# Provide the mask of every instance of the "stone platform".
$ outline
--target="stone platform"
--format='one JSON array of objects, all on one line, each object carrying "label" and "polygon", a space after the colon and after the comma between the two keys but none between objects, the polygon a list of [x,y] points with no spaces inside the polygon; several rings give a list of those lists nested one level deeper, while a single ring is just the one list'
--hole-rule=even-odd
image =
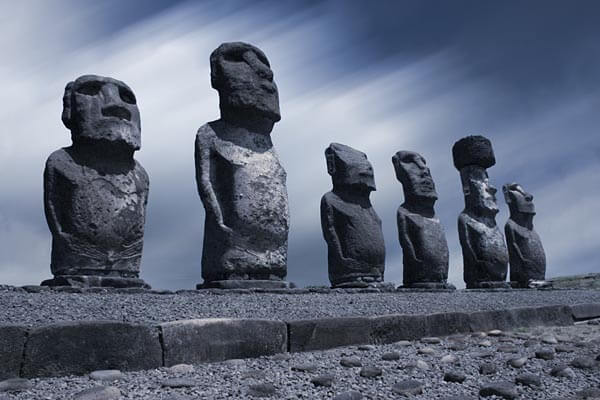
[{"label": "stone platform", "polygon": [[600,291],[539,291],[402,293],[354,292],[335,290],[319,293],[307,289],[294,295],[243,291],[184,291],[177,293],[123,289],[119,290],[89,290],[79,289],[80,293],[39,287],[15,288],[5,287],[0,292],[0,300],[5,306],[0,312],[0,378],[75,375],[103,369],[140,370],[185,363],[191,364],[270,355],[281,353],[324,350],[341,346],[390,343],[432,336],[443,336],[498,329],[506,330],[522,327],[571,325],[575,322],[600,317]]}]

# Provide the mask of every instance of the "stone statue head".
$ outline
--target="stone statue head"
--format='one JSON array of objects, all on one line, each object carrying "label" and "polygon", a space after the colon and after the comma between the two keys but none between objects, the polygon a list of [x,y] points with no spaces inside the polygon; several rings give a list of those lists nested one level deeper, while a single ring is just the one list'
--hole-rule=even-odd
[{"label": "stone statue head", "polygon": [[328,173],[331,175],[334,187],[353,187],[360,190],[369,192],[376,190],[372,165],[368,160],[366,154],[343,144],[335,143],[331,143],[325,152]]},{"label": "stone statue head", "polygon": [[222,43],[218,48],[213,51],[210,57],[211,73],[211,86],[219,92],[221,114],[223,119],[231,118],[252,119],[263,119],[271,121],[271,125],[281,119],[279,107],[278,89],[273,79],[273,75],[268,59],[262,51],[253,45],[241,42]]},{"label": "stone statue head", "polygon": [[411,198],[422,198],[437,199],[437,195],[434,182],[429,169],[424,158],[418,153],[410,151],[399,151],[391,158],[393,163],[397,179],[402,183],[406,199]]},{"label": "stone statue head", "polygon": [[505,200],[509,207],[511,214],[517,213],[531,214],[535,214],[535,207],[533,201],[533,196],[525,191],[519,184],[515,183],[503,185],[503,192]]},{"label": "stone statue head", "polygon": [[468,209],[488,215],[496,215],[499,211],[497,204],[496,197],[497,189],[490,182],[484,169],[483,171],[486,177],[473,177],[468,180],[468,185],[464,189],[467,209]]},{"label": "stone statue head", "polygon": [[84,75],[66,85],[63,100],[62,122],[71,132],[74,143],[82,142],[101,141],[107,144],[115,144],[127,148],[132,151],[139,150],[141,146],[141,133],[140,116],[133,91],[124,83],[115,79],[93,75]]}]

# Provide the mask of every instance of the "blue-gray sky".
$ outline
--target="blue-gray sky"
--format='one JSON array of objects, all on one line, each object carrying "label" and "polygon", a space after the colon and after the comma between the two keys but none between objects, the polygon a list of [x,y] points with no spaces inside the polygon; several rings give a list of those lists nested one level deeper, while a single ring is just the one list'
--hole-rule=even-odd
[{"label": "blue-gray sky", "polygon": [[[60,120],[64,84],[83,74],[93,73],[123,80],[135,90],[141,112],[143,147],[135,156],[149,172],[151,183],[141,276],[156,288],[191,288],[199,282],[204,213],[194,182],[193,143],[197,127],[218,117],[218,96],[210,87],[208,58],[211,51],[224,41],[247,41],[260,47],[269,57],[280,92],[282,119],[271,135],[287,173],[291,215],[288,278],[301,286],[327,283],[326,247],[320,229],[319,201],[331,185],[322,150],[335,140],[366,152],[374,167],[378,190],[370,197],[383,222],[387,251],[386,280],[402,283],[402,260],[394,215],[403,198],[401,185],[395,179],[390,157],[398,150],[414,150],[426,157],[438,189],[437,212],[446,230],[451,255],[450,282],[463,287],[461,255],[455,221],[463,206],[459,175],[452,165],[451,145],[468,134],[482,134],[492,139],[498,163],[488,171],[495,186],[516,180],[534,195],[538,213],[534,221],[547,253],[549,276],[600,271],[597,255],[600,250],[600,45],[600,3],[593,1],[383,1],[206,1],[184,2],[160,1],[38,1],[0,3],[0,87],[0,170],[0,284],[36,284],[49,277],[50,235],[44,218],[42,200],[42,173],[45,160],[53,150],[70,144],[70,137]],[[500,194],[497,223],[503,227],[509,213]]]}]

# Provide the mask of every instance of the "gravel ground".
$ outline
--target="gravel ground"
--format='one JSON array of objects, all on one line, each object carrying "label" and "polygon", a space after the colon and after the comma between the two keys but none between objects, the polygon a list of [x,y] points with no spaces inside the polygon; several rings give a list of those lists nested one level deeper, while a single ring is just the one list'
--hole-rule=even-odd
[{"label": "gravel ground", "polygon": [[241,293],[218,294],[199,291],[176,294],[125,293],[65,293],[50,291],[35,293],[6,289],[0,291],[0,323],[14,323],[32,326],[61,321],[88,320],[117,320],[121,321],[155,323],[185,319],[214,317],[227,318],[256,318],[286,320],[305,319],[324,317],[378,315],[398,313],[415,314],[455,311],[470,311],[500,309],[528,306],[600,302],[600,290],[525,291],[519,290],[500,292],[469,292],[465,291],[445,292],[342,293],[338,292],[297,294]]},{"label": "gravel ground", "polygon": [[[505,382],[506,395],[489,399],[509,398],[526,399],[571,399],[586,398],[583,393],[600,395],[600,320],[585,324],[566,327],[550,327],[518,330],[513,332],[491,331],[487,333],[455,336],[377,346],[352,346],[317,352],[284,354],[256,359],[232,360],[220,363],[178,366],[146,371],[123,373],[120,379],[113,381],[97,381],[88,376],[39,379],[16,383],[31,387],[25,391],[7,394],[3,399],[78,399],[82,400],[121,399],[180,400],[203,399],[240,399],[258,397],[252,393],[271,394],[263,397],[278,399],[394,399],[406,398],[393,390],[408,380],[414,380],[422,393],[407,396],[412,399],[478,399],[481,390],[491,382]],[[80,394],[83,390],[104,385],[106,395],[93,397]],[[444,377],[450,372],[465,380],[461,383],[444,381]],[[352,359],[357,366],[342,367],[342,359]],[[513,367],[506,361],[521,358],[522,366]],[[327,385],[318,387],[310,381],[316,378]],[[531,386],[515,383],[519,378],[535,385]],[[553,376],[551,371],[556,368],[562,376]],[[349,391],[359,392],[351,397]]]}]

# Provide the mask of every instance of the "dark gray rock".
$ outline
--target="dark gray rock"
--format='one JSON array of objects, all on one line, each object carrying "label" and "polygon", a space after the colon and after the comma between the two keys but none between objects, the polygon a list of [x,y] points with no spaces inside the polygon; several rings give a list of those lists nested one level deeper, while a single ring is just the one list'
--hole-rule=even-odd
[{"label": "dark gray rock", "polygon": [[551,376],[558,377],[562,377],[572,379],[576,377],[576,375],[574,371],[566,365],[561,364],[556,366],[551,369],[550,374]]},{"label": "dark gray rock", "polygon": [[546,360],[551,360],[555,358],[555,353],[553,349],[551,348],[543,348],[536,351],[535,352],[535,357],[539,359]]},{"label": "dark gray rock", "polygon": [[341,366],[349,368],[354,367],[360,367],[362,366],[362,362],[358,358],[354,357],[350,357],[346,358],[342,358],[340,361]]},{"label": "dark gray rock", "polygon": [[315,377],[311,378],[311,384],[312,382],[315,387],[331,387],[336,377],[332,374],[322,374]]},{"label": "dark gray rock", "polygon": [[121,393],[119,389],[115,387],[111,386],[96,386],[79,392],[73,395],[72,400],[117,400],[121,398]]},{"label": "dark gray rock", "polygon": [[364,343],[369,343],[371,340],[371,327],[370,318],[365,317],[347,318],[327,318],[308,320],[300,320],[288,322],[289,338],[289,351],[293,352],[319,350],[342,346],[353,345]]},{"label": "dark gray rock", "polygon": [[333,400],[360,400],[364,397],[363,396],[360,392],[354,391],[346,391],[348,392],[343,392],[333,397]]},{"label": "dark gray rock", "polygon": [[496,365],[492,363],[484,363],[479,366],[479,370],[480,374],[485,375],[489,375],[494,374],[498,372],[498,369]]},{"label": "dark gray rock", "polygon": [[51,271],[56,278],[41,282],[45,286],[133,286],[150,287],[139,278],[149,180],[145,170],[133,157],[134,152],[140,149],[141,141],[139,112],[133,92],[125,83],[111,78],[85,74],[67,85],[64,92],[62,121],[71,132],[72,145],[58,150],[51,154],[46,163],[44,174],[44,200],[46,219],[52,235]]},{"label": "dark gray rock", "polygon": [[570,365],[576,368],[581,369],[591,369],[598,368],[598,363],[593,359],[589,357],[582,356],[576,358],[571,361]]},{"label": "dark gray rock", "polygon": [[22,359],[24,346],[26,340],[27,328],[22,326],[14,325],[4,325],[0,327],[0,379],[14,378],[18,377]]},{"label": "dark gray rock", "polygon": [[397,210],[397,223],[400,243],[403,251],[403,287],[410,287],[449,288],[447,283],[448,273],[449,252],[444,230],[439,220],[435,214],[434,205],[438,197],[432,177],[424,159],[420,154],[409,151],[399,151],[392,158],[397,179],[402,183],[405,201]]},{"label": "dark gray rock", "polygon": [[29,380],[20,378],[11,378],[6,380],[0,381],[0,392],[19,392],[28,390],[32,388],[33,386]]},{"label": "dark gray rock", "polygon": [[515,382],[522,385],[529,386],[533,386],[537,387],[541,386],[541,379],[539,376],[532,373],[522,373],[524,374],[520,374],[515,377]]},{"label": "dark gray rock", "polygon": [[[229,288],[229,281],[240,281],[237,286],[254,287],[257,280],[259,287],[286,287],[287,261],[287,247],[289,224],[288,199],[286,185],[286,173],[279,161],[270,136],[274,124],[280,120],[278,92],[268,60],[261,50],[245,42],[223,43],[210,56],[212,87],[219,92],[221,119],[203,125],[198,131],[195,144],[196,179],[199,193],[206,212],[202,261],[202,276],[205,282],[201,287],[216,287]],[[273,281],[270,285],[263,281]]]},{"label": "dark gray rock", "polygon": [[311,363],[305,363],[301,364],[297,364],[290,367],[292,371],[301,372],[307,372],[311,373],[316,371],[318,368],[317,364]]},{"label": "dark gray rock", "polygon": [[280,321],[239,319],[200,319],[169,322],[161,325],[164,354],[164,366],[170,366],[182,363],[193,364],[195,363],[221,361],[228,359],[234,359],[256,357],[285,352],[287,347],[287,331],[286,324]]},{"label": "dark gray rock", "polygon": [[374,366],[366,366],[362,367],[359,373],[361,377],[372,378],[377,377],[382,375],[383,371],[381,368]]},{"label": "dark gray rock", "polygon": [[395,383],[392,387],[392,391],[397,394],[408,397],[408,396],[413,395],[422,394],[423,392],[424,385],[422,382],[415,380],[406,380]]},{"label": "dark gray rock", "polygon": [[466,379],[466,375],[460,372],[456,371],[446,371],[444,375],[444,381],[450,382],[461,383],[465,381]]},{"label": "dark gray rock", "polygon": [[482,386],[478,394],[483,397],[496,396],[506,399],[517,399],[518,395],[514,384],[509,382],[499,381],[497,382],[491,382]]},{"label": "dark gray rock", "polygon": [[486,169],[494,165],[495,160],[491,143],[488,139],[482,136],[468,136],[456,142],[452,149],[455,168],[459,169],[465,200],[465,208],[458,218],[459,237],[463,253],[464,273],[464,278],[467,288],[485,288],[506,287],[510,286],[505,282],[508,269],[508,252],[502,233],[496,224],[495,217],[498,212],[495,195],[498,190],[490,183]]},{"label": "dark gray rock", "polygon": [[161,386],[163,387],[176,388],[184,388],[197,386],[197,382],[193,380],[184,378],[171,378],[161,382]]},{"label": "dark gray rock", "polygon": [[253,397],[269,397],[273,396],[277,394],[277,389],[273,384],[267,383],[261,383],[259,384],[250,385],[248,389],[248,394]]},{"label": "dark gray rock", "polygon": [[393,351],[392,352],[388,352],[383,354],[381,358],[385,361],[392,361],[399,360],[401,355],[400,354],[399,352]]},{"label": "dark gray rock", "polygon": [[158,329],[149,326],[107,321],[85,321],[60,323],[32,329],[29,334],[24,354],[22,373],[23,377],[58,376],[72,374],[83,374],[102,369],[136,370],[157,368],[162,365],[162,351],[158,336]]},{"label": "dark gray rock", "polygon": [[571,306],[573,317],[576,321],[586,320],[594,318],[600,318],[600,303],[585,303],[583,304],[577,304]]},{"label": "dark gray rock", "polygon": [[517,183],[503,185],[503,192],[510,211],[510,217],[505,226],[505,233],[509,255],[510,269],[510,282],[516,282],[519,287],[527,288],[529,281],[541,281],[545,280],[546,262],[545,253],[539,236],[533,226],[533,219],[536,213],[532,195],[528,193]]},{"label": "dark gray rock", "polygon": [[332,176],[333,189],[321,198],[321,222],[323,234],[328,248],[328,267],[329,277],[332,287],[347,287],[373,285],[383,281],[385,258],[385,246],[381,222],[369,199],[370,192],[376,190],[372,166],[365,154],[348,146],[332,142],[325,152],[328,173]]},{"label": "dark gray rock", "polygon": [[577,392],[576,393],[576,398],[579,399],[600,399],[600,388],[590,387]]}]

